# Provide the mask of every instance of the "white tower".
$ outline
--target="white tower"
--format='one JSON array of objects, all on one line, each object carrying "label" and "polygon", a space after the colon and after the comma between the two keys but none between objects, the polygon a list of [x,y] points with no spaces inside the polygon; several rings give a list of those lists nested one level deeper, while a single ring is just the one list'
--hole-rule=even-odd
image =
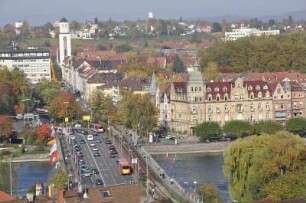
[{"label": "white tower", "polygon": [[148,12],[148,19],[153,19],[154,17],[153,12]]},{"label": "white tower", "polygon": [[58,61],[60,65],[63,65],[65,57],[67,56],[71,56],[71,37],[69,29],[69,24],[65,18],[62,18],[59,24],[59,61]]}]

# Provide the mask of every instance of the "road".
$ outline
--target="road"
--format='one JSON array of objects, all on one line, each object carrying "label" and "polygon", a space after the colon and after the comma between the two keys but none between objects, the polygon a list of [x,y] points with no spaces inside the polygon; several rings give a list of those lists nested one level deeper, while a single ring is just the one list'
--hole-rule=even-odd
[{"label": "road", "polygon": [[[70,143],[69,147],[71,154],[71,165],[75,170],[73,174],[76,178],[76,182],[81,181],[82,185],[88,187],[96,187],[96,179],[102,179],[105,186],[117,185],[122,184],[128,184],[134,182],[134,176],[122,176],[119,171],[119,166],[117,161],[122,155],[118,149],[118,154],[116,158],[110,158],[110,153],[109,146],[112,144],[106,144],[107,136],[105,133],[101,133],[97,136],[94,136],[94,141],[88,141],[87,136],[81,133],[74,133],[73,135],[69,135],[67,142]],[[88,177],[83,177],[78,163],[77,147],[78,145],[83,154],[83,159],[86,163],[86,165],[90,170],[95,169],[99,170],[97,174],[93,174]],[[95,157],[94,154],[95,152],[99,152],[100,156]],[[112,143],[117,150],[118,148],[117,143]],[[95,147],[95,151],[93,150]]]}]

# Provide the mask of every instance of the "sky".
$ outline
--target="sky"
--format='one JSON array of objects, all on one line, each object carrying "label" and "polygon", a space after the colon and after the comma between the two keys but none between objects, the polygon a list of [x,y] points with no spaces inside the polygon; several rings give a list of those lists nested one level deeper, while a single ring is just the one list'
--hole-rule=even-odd
[{"label": "sky", "polygon": [[0,0],[0,25],[11,24],[17,21],[26,20],[32,25],[42,25],[48,22],[53,22],[62,18],[66,17],[68,21],[75,20],[83,22],[87,20],[93,20],[96,16],[100,20],[106,20],[110,18],[116,20],[129,20],[146,19],[149,12],[153,12],[155,18],[178,19],[181,17],[184,19],[190,19],[210,17],[214,16],[235,15],[253,17],[276,15],[297,11],[306,10],[306,0],[108,0],[110,1],[102,0]]}]

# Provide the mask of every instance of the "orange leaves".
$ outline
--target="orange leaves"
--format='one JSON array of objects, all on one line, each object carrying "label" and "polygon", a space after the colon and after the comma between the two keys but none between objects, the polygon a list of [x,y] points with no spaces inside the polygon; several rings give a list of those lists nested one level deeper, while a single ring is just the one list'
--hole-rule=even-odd
[{"label": "orange leaves", "polygon": [[13,124],[12,118],[11,120],[8,116],[4,115],[0,115],[0,135],[5,137],[9,137],[11,135],[12,131],[11,132]]},{"label": "orange leaves", "polygon": [[37,139],[44,141],[48,139],[48,138],[51,134],[51,130],[49,126],[47,124],[43,124],[39,126],[36,133]]}]

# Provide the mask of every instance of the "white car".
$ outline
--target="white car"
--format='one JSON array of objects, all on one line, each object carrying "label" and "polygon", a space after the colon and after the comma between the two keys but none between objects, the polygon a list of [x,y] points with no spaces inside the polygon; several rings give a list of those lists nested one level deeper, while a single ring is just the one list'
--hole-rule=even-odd
[{"label": "white car", "polygon": [[90,145],[91,147],[95,147],[97,145],[95,143],[91,143]]},{"label": "white car", "polygon": [[93,151],[99,151],[99,149],[97,148],[93,148]]}]

